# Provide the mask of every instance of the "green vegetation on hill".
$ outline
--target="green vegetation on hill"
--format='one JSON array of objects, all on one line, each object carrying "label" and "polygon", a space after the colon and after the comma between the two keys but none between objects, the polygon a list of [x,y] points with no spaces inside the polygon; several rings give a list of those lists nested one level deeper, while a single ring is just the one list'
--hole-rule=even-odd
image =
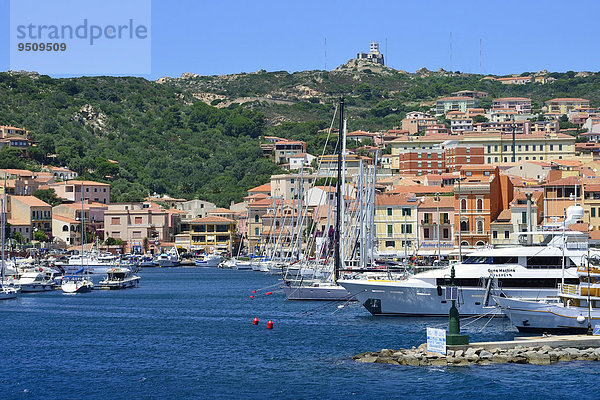
[{"label": "green vegetation on hill", "polygon": [[[249,188],[263,183],[279,168],[263,157],[258,139],[263,132],[265,118],[261,113],[233,105],[230,109],[217,109],[201,102],[189,103],[175,88],[158,84],[139,78],[96,77],[92,78],[59,79],[2,73],[0,77],[0,124],[20,126],[31,131],[38,145],[29,150],[30,159],[40,164],[66,165],[80,174],[82,178],[111,182],[112,201],[138,201],[154,192],[189,198],[199,197],[227,207],[231,201],[240,201]],[[15,149],[1,149],[0,154],[0,167],[29,168],[31,161],[20,158]]]},{"label": "green vegetation on hill", "polygon": [[[135,201],[155,192],[185,198],[198,197],[227,207],[231,201],[240,201],[249,188],[266,182],[271,174],[280,172],[279,167],[263,157],[258,137],[270,135],[306,141],[309,154],[320,155],[327,139],[326,129],[330,126],[339,95],[345,95],[349,130],[384,130],[398,127],[406,113],[413,110],[428,111],[436,99],[461,90],[477,90],[489,92],[490,98],[515,96],[532,98],[538,110],[548,99],[556,97],[583,97],[591,100],[592,107],[600,105],[600,73],[577,74],[573,72],[547,74],[557,80],[547,84],[503,85],[480,75],[426,71],[410,74],[386,68],[350,63],[333,71],[271,72],[204,77],[187,74],[179,78],[169,78],[151,82],[141,78],[97,77],[58,79],[32,74],[0,73],[0,124],[23,127],[32,132],[37,145],[29,150],[29,158],[23,158],[17,149],[0,148],[0,167],[39,169],[41,164],[65,165],[79,173],[82,178],[111,182],[112,201]],[[332,152],[337,138],[334,134],[328,143],[327,152]],[[489,107],[491,100],[486,98],[481,105]],[[569,127],[568,122],[561,120],[561,127]]]}]

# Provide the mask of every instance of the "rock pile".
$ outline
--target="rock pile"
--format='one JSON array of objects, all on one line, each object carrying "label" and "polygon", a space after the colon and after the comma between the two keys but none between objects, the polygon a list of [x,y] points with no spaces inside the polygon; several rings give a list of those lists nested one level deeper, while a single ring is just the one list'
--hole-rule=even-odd
[{"label": "rock pile", "polygon": [[593,348],[579,349],[572,347],[556,348],[546,345],[539,347],[527,347],[518,345],[513,348],[505,349],[497,348],[487,350],[479,347],[471,347],[465,350],[448,350],[446,355],[428,352],[424,343],[417,348],[396,350],[386,349],[375,352],[368,352],[355,355],[353,359],[358,362],[416,366],[445,366],[454,365],[458,366],[473,365],[487,365],[497,363],[511,363],[526,364],[547,365],[562,361],[600,361],[600,348]]}]

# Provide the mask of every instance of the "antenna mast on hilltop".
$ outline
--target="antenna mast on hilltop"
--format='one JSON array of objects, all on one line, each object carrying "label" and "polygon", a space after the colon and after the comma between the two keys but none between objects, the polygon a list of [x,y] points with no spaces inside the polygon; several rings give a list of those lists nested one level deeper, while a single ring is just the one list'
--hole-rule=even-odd
[{"label": "antenna mast on hilltop", "polygon": [[325,36],[324,45],[324,54],[325,68],[323,69],[327,70],[327,41]]},{"label": "antenna mast on hilltop", "polygon": [[452,53],[452,32],[450,32],[450,44],[449,42],[450,48],[450,72],[454,71],[453,70]]},{"label": "antenna mast on hilltop", "polygon": [[482,40],[480,37],[480,50],[479,54],[480,68],[480,75],[482,75],[483,74],[482,69]]}]

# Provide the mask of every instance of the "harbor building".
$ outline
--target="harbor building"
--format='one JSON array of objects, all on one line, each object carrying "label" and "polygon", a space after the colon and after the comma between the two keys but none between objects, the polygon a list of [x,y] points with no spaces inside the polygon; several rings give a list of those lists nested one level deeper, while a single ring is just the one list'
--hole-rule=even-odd
[{"label": "harbor building", "polygon": [[460,171],[460,178],[454,186],[455,212],[455,227],[458,228],[455,237],[457,245],[473,247],[487,245],[491,240],[491,223],[503,209],[508,209],[509,202],[513,195],[513,186],[507,176],[501,176],[498,167],[493,165],[486,165],[478,166],[463,166]]},{"label": "harbor building", "polygon": [[570,206],[574,205],[575,200],[578,204],[582,204],[582,194],[581,179],[578,175],[559,178],[543,184],[545,205],[544,206],[545,215],[544,224],[563,221],[565,210]]},{"label": "harbor building", "polygon": [[50,236],[52,235],[52,206],[33,196],[8,196],[8,210],[10,215],[7,219],[19,221],[18,224],[23,226],[28,226],[29,230],[29,240],[33,239],[35,230],[40,230]]},{"label": "harbor building", "polygon": [[382,194],[375,197],[375,219],[376,237],[379,253],[380,254],[391,256],[411,256],[416,253],[419,248],[418,239],[418,232],[417,225],[419,198],[412,194],[406,194],[392,195]]},{"label": "harbor building", "polygon": [[52,220],[52,233],[55,242],[61,243],[70,246],[76,246],[81,245],[82,231],[81,221],[70,218],[60,215],[53,215]]},{"label": "harbor building", "polygon": [[187,219],[202,218],[206,217],[210,211],[214,210],[217,208],[215,204],[204,200],[195,199],[176,204],[177,209],[185,212],[183,218]]},{"label": "harbor building", "polygon": [[278,164],[282,164],[289,163],[290,157],[295,156],[299,154],[306,153],[306,142],[300,141],[285,140],[281,140],[274,144],[274,162]]},{"label": "harbor building", "polygon": [[422,201],[418,206],[419,245],[418,255],[423,256],[431,256],[438,255],[447,256],[454,248],[454,230],[453,226],[454,216],[454,197],[446,194],[439,193],[434,196],[430,196],[424,197]]},{"label": "harbor building", "polygon": [[165,210],[156,206],[151,206],[151,203],[114,203],[108,205],[107,209],[104,213],[104,224],[105,238],[119,239],[123,241],[126,252],[133,251],[144,251],[147,246],[149,252],[154,253],[158,252],[161,241],[172,242],[175,233],[169,230],[169,213]]},{"label": "harbor building", "polygon": [[224,252],[231,253],[236,237],[236,222],[231,219],[212,215],[202,218],[182,221],[181,226],[182,233],[176,236],[189,235],[190,251],[203,251],[208,253],[217,252]]}]

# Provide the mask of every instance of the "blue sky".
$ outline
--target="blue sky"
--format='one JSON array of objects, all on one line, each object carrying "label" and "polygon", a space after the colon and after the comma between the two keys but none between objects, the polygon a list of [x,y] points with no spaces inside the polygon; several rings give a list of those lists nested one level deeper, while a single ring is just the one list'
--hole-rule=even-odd
[{"label": "blue sky", "polygon": [[[435,0],[407,1],[353,1],[303,0],[256,1],[152,0],[152,73],[144,77],[152,79],[162,76],[178,76],[185,71],[206,75],[252,72],[261,69],[269,71],[285,70],[290,71],[321,69],[325,67],[324,42],[327,38],[327,70],[355,57],[357,51],[368,51],[369,41],[379,41],[383,52],[387,38],[387,64],[394,68],[412,72],[421,67],[450,69],[450,31],[453,37],[452,70],[477,73],[507,74],[544,69],[551,71],[583,70],[600,71],[600,54],[594,20],[600,13],[600,1],[579,1],[575,3],[564,1],[439,1]],[[9,70],[9,0],[0,0],[0,71]],[[482,67],[480,68],[480,39],[483,45]]]}]

